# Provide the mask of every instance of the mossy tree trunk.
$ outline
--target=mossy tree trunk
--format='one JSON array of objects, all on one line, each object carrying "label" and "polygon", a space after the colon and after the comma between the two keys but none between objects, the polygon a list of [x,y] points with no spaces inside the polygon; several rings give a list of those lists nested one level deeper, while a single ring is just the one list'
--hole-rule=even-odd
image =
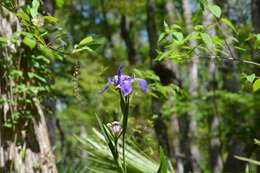
[{"label": "mossy tree trunk", "polygon": [[[30,64],[28,58],[22,53],[28,50],[22,46],[21,39],[17,39],[15,43],[8,42],[6,45],[0,45],[0,92],[0,101],[1,99],[0,108],[0,173],[9,173],[13,172],[18,173],[57,173],[55,162],[55,160],[49,140],[48,131],[42,106],[37,95],[33,97],[27,93],[29,91],[23,91],[17,92],[17,86],[30,86],[30,81],[27,74]],[[0,7],[0,36],[10,38],[16,31],[22,31],[22,28],[17,18],[14,13],[1,6]],[[20,75],[16,78],[12,77],[14,72],[19,72]],[[21,1],[16,1],[18,2],[17,6],[25,3]]]}]

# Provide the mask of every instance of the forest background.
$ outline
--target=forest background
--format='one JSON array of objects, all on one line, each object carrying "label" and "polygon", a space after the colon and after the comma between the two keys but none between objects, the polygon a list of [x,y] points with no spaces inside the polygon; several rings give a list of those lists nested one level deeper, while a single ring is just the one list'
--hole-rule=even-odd
[{"label": "forest background", "polygon": [[128,155],[136,158],[128,160],[128,172],[155,172],[159,165],[159,145],[163,148],[168,160],[168,169],[177,173],[186,172],[235,172],[259,172],[260,149],[259,144],[260,133],[259,100],[260,78],[260,0],[119,0],[115,1],[109,0],[1,0],[0,13],[0,163],[0,172],[74,172],[116,172],[112,157],[102,138],[96,117],[97,114],[105,124],[120,119],[120,100],[112,88],[100,95],[97,93],[107,84],[107,78],[116,74],[119,65],[123,65],[125,73],[147,80],[149,90],[146,94],[134,88],[131,101],[127,134]]}]

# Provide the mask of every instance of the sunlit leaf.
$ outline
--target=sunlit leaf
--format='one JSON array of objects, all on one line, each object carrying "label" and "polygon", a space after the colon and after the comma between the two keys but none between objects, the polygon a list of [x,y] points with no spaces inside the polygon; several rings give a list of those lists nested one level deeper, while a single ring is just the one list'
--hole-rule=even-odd
[{"label": "sunlit leaf", "polygon": [[31,49],[33,49],[36,45],[36,40],[32,35],[28,35],[24,37],[26,38],[23,39],[23,43]]},{"label": "sunlit leaf", "polygon": [[254,139],[255,144],[260,145],[260,140],[256,139]]},{"label": "sunlit leaf", "polygon": [[253,92],[255,92],[259,90],[260,88],[260,79],[258,79],[254,82],[253,87]]},{"label": "sunlit leaf", "polygon": [[225,18],[222,18],[221,20],[224,24],[228,26],[236,33],[237,33],[237,31],[235,27],[231,22],[231,21]]},{"label": "sunlit leaf", "polygon": [[30,10],[30,13],[32,17],[36,17],[38,14],[38,10],[40,6],[40,4],[39,0],[33,0],[32,2],[32,6]]},{"label": "sunlit leaf", "polygon": [[49,23],[57,23],[58,21],[59,20],[55,17],[51,16],[44,16],[44,20]]},{"label": "sunlit leaf", "polygon": [[213,42],[209,34],[205,33],[201,33],[201,37],[204,43],[210,47],[213,45]]},{"label": "sunlit leaf", "polygon": [[87,37],[80,41],[79,46],[83,46],[93,41],[93,39],[90,35],[89,37]]},{"label": "sunlit leaf", "polygon": [[219,6],[215,5],[209,5],[208,7],[210,11],[215,17],[220,18],[221,14],[221,8]]},{"label": "sunlit leaf", "polygon": [[250,81],[248,82],[253,83],[254,80],[256,76],[253,72],[253,74],[246,76],[247,81]]},{"label": "sunlit leaf", "polygon": [[18,11],[16,15],[20,18],[25,21],[30,22],[30,17],[22,10],[19,11],[19,13]]},{"label": "sunlit leaf", "polygon": [[64,6],[64,0],[55,0],[55,3],[58,8],[60,8]]}]

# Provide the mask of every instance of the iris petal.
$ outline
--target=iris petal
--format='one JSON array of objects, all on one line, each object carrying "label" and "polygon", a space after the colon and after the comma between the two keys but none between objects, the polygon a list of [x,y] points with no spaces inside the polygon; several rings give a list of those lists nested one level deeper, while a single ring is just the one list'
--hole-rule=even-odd
[{"label": "iris petal", "polygon": [[125,81],[120,84],[120,88],[124,95],[125,96],[129,95],[132,91],[132,86],[131,81]]},{"label": "iris petal", "polygon": [[147,84],[146,80],[141,79],[137,79],[137,81],[139,85],[139,86],[146,94],[147,90]]},{"label": "iris petal", "polygon": [[110,84],[106,84],[108,85],[105,85],[103,89],[98,92],[98,94],[102,94],[103,93],[109,88]]},{"label": "iris petal", "polygon": [[120,84],[121,80],[122,71],[123,67],[121,64],[118,69],[117,76],[117,78],[116,85]]},{"label": "iris petal", "polygon": [[114,84],[113,80],[110,76],[108,79],[109,84],[112,85]]}]

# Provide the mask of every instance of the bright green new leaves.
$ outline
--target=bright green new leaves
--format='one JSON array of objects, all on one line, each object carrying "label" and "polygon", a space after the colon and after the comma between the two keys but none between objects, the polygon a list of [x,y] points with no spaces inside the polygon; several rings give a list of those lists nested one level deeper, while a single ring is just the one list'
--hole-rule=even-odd
[{"label": "bright green new leaves", "polygon": [[259,77],[258,80],[256,76],[253,72],[253,74],[245,76],[246,80],[254,85],[251,87],[253,88],[253,92],[255,92],[259,90],[260,88],[260,81]]},{"label": "bright green new leaves", "polygon": [[174,32],[172,33],[176,39],[176,41],[178,44],[182,44],[183,42],[184,37],[182,32]]},{"label": "bright green new leaves", "polygon": [[36,45],[36,39],[30,34],[28,34],[24,37],[23,42],[23,43],[31,49],[33,49]]},{"label": "bright green new leaves", "polygon": [[79,46],[83,46],[93,41],[93,39],[90,35],[89,37],[87,37],[80,41]]},{"label": "bright green new leaves", "polygon": [[44,20],[49,23],[57,23],[58,21],[59,20],[55,17],[51,16],[44,16]]},{"label": "bright green new leaves", "polygon": [[260,79],[258,79],[254,82],[253,87],[253,92],[255,92],[259,90],[260,88]]},{"label": "bright green new leaves", "polygon": [[30,13],[32,17],[36,17],[38,15],[38,11],[40,4],[39,0],[33,0],[32,2],[32,6],[30,10]]},{"label": "bright green new leaves", "polygon": [[254,79],[255,81],[256,75],[254,73],[253,74],[246,76],[247,81],[250,81],[248,82],[253,83]]},{"label": "bright green new leaves", "polygon": [[221,8],[219,6],[215,5],[209,5],[208,7],[210,11],[215,17],[220,18],[222,11],[221,13]]},{"label": "bright green new leaves", "polygon": [[231,22],[231,21],[226,18],[222,18],[221,21],[226,25],[232,29],[236,34],[238,33],[236,28],[235,27]]},{"label": "bright green new leaves", "polygon": [[201,33],[201,37],[204,43],[209,47],[211,47],[213,44],[213,42],[209,34],[207,33]]},{"label": "bright green new leaves", "polygon": [[64,5],[64,0],[55,0],[55,5],[59,8],[63,7]]},{"label": "bright green new leaves", "polygon": [[93,38],[90,36],[89,36],[80,41],[78,45],[75,45],[75,47],[72,52],[72,53],[76,53],[86,50],[90,52],[95,52],[88,46],[86,45],[92,42],[93,42]]}]

